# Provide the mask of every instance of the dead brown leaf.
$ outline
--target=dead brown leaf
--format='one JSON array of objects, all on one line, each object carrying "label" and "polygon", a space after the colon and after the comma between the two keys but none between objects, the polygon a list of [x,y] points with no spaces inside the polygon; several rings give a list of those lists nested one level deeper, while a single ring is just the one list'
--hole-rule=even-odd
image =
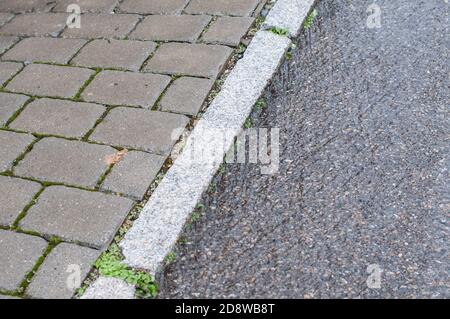
[{"label": "dead brown leaf", "polygon": [[116,152],[118,153],[107,155],[104,160],[105,162],[108,166],[116,164],[122,161],[127,153],[128,153],[128,151],[127,149],[123,149],[123,150]]}]

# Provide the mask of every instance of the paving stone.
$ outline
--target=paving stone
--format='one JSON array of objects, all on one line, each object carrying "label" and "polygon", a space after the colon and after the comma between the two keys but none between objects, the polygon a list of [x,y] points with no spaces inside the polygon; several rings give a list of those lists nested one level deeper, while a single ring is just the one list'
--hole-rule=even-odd
[{"label": "paving stone", "polygon": [[51,1],[45,0],[25,0],[27,1],[19,0],[2,0],[0,3],[0,11],[5,12],[11,12],[15,13],[33,11],[47,11],[52,8]]},{"label": "paving stone", "polygon": [[22,65],[21,63],[9,62],[0,62],[0,86],[4,85],[4,83],[10,79],[21,70],[23,66]]},{"label": "paving stone", "polygon": [[8,177],[4,176],[0,176],[0,225],[5,226],[11,226],[18,216],[29,203],[40,189],[41,185],[37,183],[17,178]]},{"label": "paving stone", "polygon": [[96,122],[104,112],[105,108],[100,105],[88,103],[80,103],[62,100],[48,99],[43,99],[36,100],[29,104],[13,122],[8,127],[24,131],[35,133],[56,135],[75,138],[82,138],[89,130],[93,128]]},{"label": "paving stone", "polygon": [[[36,273],[26,291],[26,294],[34,298],[47,299],[70,299],[86,277],[100,253],[100,251],[72,244],[62,243],[55,247],[46,258]],[[74,277],[79,274],[78,278]]]},{"label": "paving stone", "polygon": [[8,119],[12,117],[12,115],[22,107],[28,99],[28,96],[0,92],[0,126],[5,125]]},{"label": "paving stone", "polygon": [[57,12],[67,12],[68,5],[75,4],[79,5],[82,13],[86,12],[103,13],[112,13],[117,4],[118,4],[119,0],[94,0],[96,1],[90,0],[59,0],[57,4],[52,11]]},{"label": "paving stone", "polygon": [[120,6],[121,11],[130,13],[151,14],[178,14],[182,11],[186,4],[190,0],[154,0],[150,1],[146,0],[125,0]]},{"label": "paving stone", "polygon": [[4,53],[6,51],[10,48],[17,42],[19,41],[19,38],[14,36],[0,36],[0,54]]},{"label": "paving stone", "polygon": [[95,72],[88,69],[60,66],[41,64],[30,64],[8,84],[6,88],[10,91],[20,93],[25,93],[33,95],[71,98],[75,96],[83,85]]},{"label": "paving stone", "polygon": [[90,84],[83,92],[82,97],[85,101],[93,102],[97,102],[110,105],[118,105],[139,106],[151,108],[170,81],[170,77],[161,75],[114,71],[102,71]]},{"label": "paving stone", "polygon": [[34,62],[44,62],[51,63],[66,64],[86,42],[86,40],[76,39],[45,38],[44,38],[26,38],[17,44],[2,57],[3,60],[23,61]]},{"label": "paving stone", "polygon": [[232,46],[238,46],[245,35],[248,31],[254,20],[254,18],[246,17],[219,17],[210,27],[206,33],[202,36],[202,40],[208,43],[229,45]]},{"label": "paving stone", "polygon": [[47,242],[41,238],[34,236],[27,235],[4,230],[0,230],[0,267],[2,275],[0,277],[0,289],[9,291],[13,291],[19,288],[20,284],[25,278],[26,275],[31,271],[41,255],[43,254],[47,246]]},{"label": "paving stone", "polygon": [[73,241],[88,244],[99,249],[104,249],[110,243],[135,202],[129,199],[99,192],[94,192],[60,186],[53,186],[45,189],[39,198],[36,204],[31,207],[26,216],[19,224],[24,229],[37,231],[44,234],[56,236],[68,241]]},{"label": "paving stone", "polygon": [[84,14],[81,18],[81,28],[66,29],[62,34],[63,37],[74,38],[85,38],[89,39],[100,38],[113,38],[122,39],[126,37],[135,26],[139,20],[139,15],[123,14]]},{"label": "paving stone", "polygon": [[1,148],[0,157],[0,172],[2,172],[10,169],[15,159],[21,155],[32,142],[34,139],[34,137],[30,135],[11,132],[0,130],[0,150]]},{"label": "paving stone", "polygon": [[186,8],[185,11],[190,14],[205,14],[220,15],[243,16],[247,16],[251,15],[254,10],[257,6],[260,0],[197,0],[192,0]]},{"label": "paving stone", "polygon": [[0,26],[1,26],[10,20],[14,17],[14,15],[10,13],[0,12]]},{"label": "paving stone", "polygon": [[215,78],[222,69],[232,52],[230,48],[223,46],[199,44],[168,43],[162,45],[151,59],[144,70],[160,73],[199,76],[204,77]]},{"label": "paving stone", "polygon": [[139,71],[142,65],[149,56],[154,52],[156,45],[154,42],[146,41],[114,40],[94,40],[94,41],[85,46],[81,51],[74,59],[72,63],[76,65],[90,67],[115,68],[125,69],[135,71]]},{"label": "paving stone", "polygon": [[104,299],[108,300],[115,299],[121,300],[128,299],[135,299],[135,286],[128,284],[124,280],[116,278],[100,276],[87,289],[84,295],[79,299]]},{"label": "paving stone", "polygon": [[38,180],[45,181],[62,183],[93,188],[102,174],[107,170],[108,166],[105,162],[105,157],[116,152],[116,150],[110,147],[101,145],[96,145],[78,141],[72,141],[56,138],[45,138],[34,145],[32,151],[25,156],[15,169],[15,174],[18,176],[30,177]]},{"label": "paving stone", "polygon": [[145,18],[144,21],[139,24],[134,32],[130,36],[130,38],[145,40],[166,41],[196,41],[205,27],[206,27],[211,19],[211,16],[199,15],[153,15]]},{"label": "paving stone", "polygon": [[[178,139],[188,122],[188,118],[184,116],[180,115],[138,109],[124,108],[116,108],[100,123],[90,138],[91,140],[109,144],[155,152],[159,154],[168,154],[174,144]],[[174,139],[171,138],[175,133]]]},{"label": "paving stone", "polygon": [[139,200],[143,198],[148,188],[160,170],[165,160],[165,157],[146,153],[133,151],[126,154],[123,160],[116,164],[106,178],[101,188],[131,196]]},{"label": "paving stone", "polygon": [[66,27],[67,14],[59,13],[30,13],[28,14],[22,14],[17,16],[11,21],[0,28],[0,35],[8,35],[31,36],[56,36]]},{"label": "paving stone", "polygon": [[190,115],[195,116],[200,110],[214,83],[213,80],[195,78],[183,77],[174,81],[165,94],[160,103],[161,110]]}]

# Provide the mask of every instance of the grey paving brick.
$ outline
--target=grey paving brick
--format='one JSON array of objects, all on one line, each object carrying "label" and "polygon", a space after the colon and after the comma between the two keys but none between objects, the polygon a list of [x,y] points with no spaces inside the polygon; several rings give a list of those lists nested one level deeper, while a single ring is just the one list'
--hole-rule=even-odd
[{"label": "grey paving brick", "polygon": [[35,138],[33,136],[26,134],[22,134],[0,130],[0,150],[1,148],[0,157],[0,171],[5,171],[10,169],[15,159],[21,155],[32,142]]},{"label": "grey paving brick", "polygon": [[139,106],[151,108],[170,81],[170,77],[161,75],[114,71],[103,71],[94,79],[83,92],[82,97],[85,101],[102,103],[112,105],[118,105]]},{"label": "grey paving brick", "polygon": [[120,6],[121,11],[126,12],[132,13],[149,14],[179,14],[185,6],[189,0],[154,0],[150,1],[146,0],[125,0]]},{"label": "grey paving brick", "polygon": [[37,183],[17,178],[8,177],[4,176],[0,176],[0,225],[7,226],[11,226],[18,216],[29,203],[40,189],[41,185]]},{"label": "grey paving brick", "polygon": [[165,94],[160,103],[161,110],[190,115],[197,115],[210,91],[214,82],[213,80],[195,78],[183,77],[174,81]]},{"label": "grey paving brick", "polygon": [[230,48],[223,46],[199,44],[168,43],[162,45],[151,59],[144,70],[160,73],[199,76],[204,77],[215,78],[223,68],[232,51]]},{"label": "grey paving brick", "polygon": [[47,242],[41,238],[37,237],[4,230],[0,230],[0,267],[1,271],[0,282],[0,289],[9,291],[13,291],[19,288],[20,284],[25,278],[25,277],[32,269],[40,257],[44,252],[47,246]]},{"label": "grey paving brick", "polygon": [[6,51],[10,48],[17,42],[19,41],[19,38],[14,36],[0,36],[0,54],[4,53]]},{"label": "grey paving brick", "polygon": [[211,19],[211,16],[199,15],[154,15],[145,17],[144,21],[139,24],[134,32],[130,36],[130,38],[145,40],[168,41],[196,41]]},{"label": "grey paving brick", "polygon": [[94,132],[90,139],[96,141],[109,144],[155,152],[161,154],[165,154],[169,153],[172,147],[183,131],[179,129],[184,129],[188,122],[188,118],[184,116],[180,115],[138,109],[124,108],[116,108],[101,122]]},{"label": "grey paving brick", "polygon": [[4,83],[10,79],[21,70],[23,66],[22,65],[21,63],[9,62],[0,62],[0,86],[4,85]]},{"label": "grey paving brick", "polygon": [[10,91],[20,93],[25,93],[33,95],[71,98],[75,96],[83,85],[95,72],[88,69],[60,66],[41,64],[30,64],[8,84],[6,88]]},{"label": "grey paving brick", "polygon": [[11,12],[16,13],[34,11],[47,11],[52,8],[51,1],[46,0],[28,0],[24,1],[16,0],[2,0],[0,3],[0,11],[5,12]]},{"label": "grey paving brick", "polygon": [[149,56],[154,52],[156,45],[154,42],[146,41],[114,40],[94,40],[83,48],[79,54],[74,59],[72,63],[76,65],[90,67],[113,68],[117,68],[135,71],[139,71],[142,65]]},{"label": "grey paving brick", "polygon": [[208,43],[229,45],[232,46],[238,46],[241,40],[245,35],[248,31],[254,20],[254,18],[246,17],[219,17],[211,26],[206,33],[202,36],[202,40]]},{"label": "grey paving brick", "polygon": [[49,235],[58,236],[64,240],[78,242],[90,245],[99,249],[104,249],[111,241],[133,205],[134,201],[122,197],[60,186],[53,186],[45,189],[34,206],[31,207],[26,216],[19,224],[24,229],[32,230]]},{"label": "grey paving brick", "polygon": [[30,13],[28,14],[22,14],[17,16],[11,21],[0,28],[0,35],[8,35],[31,36],[56,36],[66,27],[67,14],[59,13]]},{"label": "grey paving brick", "polygon": [[112,13],[119,1],[120,0],[94,0],[96,1],[90,0],[59,0],[57,4],[52,11],[57,12],[67,12],[68,5],[75,4],[79,5],[82,13],[86,12],[101,13]]},{"label": "grey paving brick", "polygon": [[91,269],[93,264],[100,254],[100,251],[72,244],[62,243],[55,247],[46,258],[36,273],[26,291],[26,294],[34,298],[47,299],[70,299]]},{"label": "grey paving brick", "polygon": [[0,12],[0,26],[1,26],[13,18],[14,16],[13,14],[4,12]]},{"label": "grey paving brick", "polygon": [[123,160],[116,164],[106,178],[101,188],[111,191],[128,195],[140,200],[145,194],[148,188],[160,170],[165,160],[165,157],[146,153],[133,151],[126,154]]},{"label": "grey paving brick", "polygon": [[9,125],[9,127],[23,131],[35,133],[56,135],[68,137],[79,138],[83,137],[89,130],[93,128],[96,122],[104,112],[105,108],[100,105],[89,103],[80,103],[62,100],[50,99],[45,98],[34,101],[26,106],[19,116]]},{"label": "grey paving brick", "polygon": [[0,92],[0,126],[5,125],[8,119],[17,111],[23,106],[28,99],[28,97],[23,95],[4,93]]},{"label": "grey paving brick", "polygon": [[90,13],[82,15],[81,20],[81,28],[66,29],[62,34],[63,37],[74,38],[85,38],[89,39],[102,38],[113,38],[122,39],[129,34],[139,20],[139,16],[130,14],[88,14]]},{"label": "grey paving brick", "polygon": [[260,0],[226,0],[228,1],[220,0],[192,0],[186,8],[186,12],[192,14],[207,14],[220,15],[243,16],[247,16],[251,15],[254,10],[257,6]]},{"label": "grey paving brick", "polygon": [[86,42],[86,40],[78,39],[43,38],[27,38],[16,44],[13,48],[3,55],[2,59],[5,60],[21,61],[36,62],[46,62],[51,63],[66,64]]},{"label": "grey paving brick", "polygon": [[21,176],[30,177],[42,181],[56,182],[93,188],[96,184],[101,175],[105,172],[108,166],[105,162],[105,156],[116,153],[116,150],[107,146],[90,144],[78,141],[72,141],[56,138],[45,138],[34,145],[32,151],[26,155],[24,159],[17,166],[14,171],[17,176]]}]

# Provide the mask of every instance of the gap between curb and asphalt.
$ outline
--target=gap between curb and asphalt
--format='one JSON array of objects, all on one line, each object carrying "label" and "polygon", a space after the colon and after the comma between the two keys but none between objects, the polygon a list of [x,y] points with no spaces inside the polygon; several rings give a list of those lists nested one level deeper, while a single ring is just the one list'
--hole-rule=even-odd
[{"label": "gap between curb and asphalt", "polygon": [[[124,263],[133,268],[147,270],[154,276],[162,267],[166,256],[173,248],[187,220],[194,210],[218,169],[225,155],[234,143],[234,137],[238,136],[253,107],[274,75],[291,43],[290,37],[296,37],[316,0],[278,0],[267,16],[261,30],[257,32],[244,54],[243,58],[239,60],[227,78],[222,88],[190,135],[182,152],[154,192],[131,228],[119,244],[125,258]],[[85,292],[82,299],[130,299],[134,298],[134,288],[119,279],[100,276]],[[214,155],[199,162],[192,158],[197,153],[200,146],[205,153]],[[289,37],[277,35],[267,30],[278,28],[288,31]],[[214,143],[216,133],[225,136],[219,148]]]}]

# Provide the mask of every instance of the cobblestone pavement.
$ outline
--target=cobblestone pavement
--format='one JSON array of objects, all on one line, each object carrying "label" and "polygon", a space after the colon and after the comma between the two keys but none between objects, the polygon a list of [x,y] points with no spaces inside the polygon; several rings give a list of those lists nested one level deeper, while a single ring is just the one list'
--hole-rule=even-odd
[{"label": "cobblestone pavement", "polygon": [[[184,234],[178,248],[176,261],[161,275],[161,298],[210,298],[214,297],[271,298],[450,298],[449,254],[450,170],[450,93],[448,48],[449,4],[442,0],[357,0],[319,0],[316,4],[317,16],[313,25],[296,40],[297,47],[265,93],[266,108],[253,115],[254,127],[280,128],[280,171],[273,175],[261,175],[261,165],[228,165],[205,197],[204,213]],[[367,28],[367,18],[375,12],[374,3],[380,7],[381,28]]]},{"label": "cobblestone pavement", "polygon": [[[172,132],[180,132],[199,114],[214,83],[254,22],[265,1],[259,0],[78,0],[1,0],[0,6],[0,192],[0,295],[42,298],[52,297],[69,298],[75,290],[66,284],[68,265],[78,265],[82,276],[86,275],[100,252],[108,246],[129,212],[143,197],[167,158],[178,137]],[[78,3],[82,12],[79,28],[68,28],[67,6]]]}]

